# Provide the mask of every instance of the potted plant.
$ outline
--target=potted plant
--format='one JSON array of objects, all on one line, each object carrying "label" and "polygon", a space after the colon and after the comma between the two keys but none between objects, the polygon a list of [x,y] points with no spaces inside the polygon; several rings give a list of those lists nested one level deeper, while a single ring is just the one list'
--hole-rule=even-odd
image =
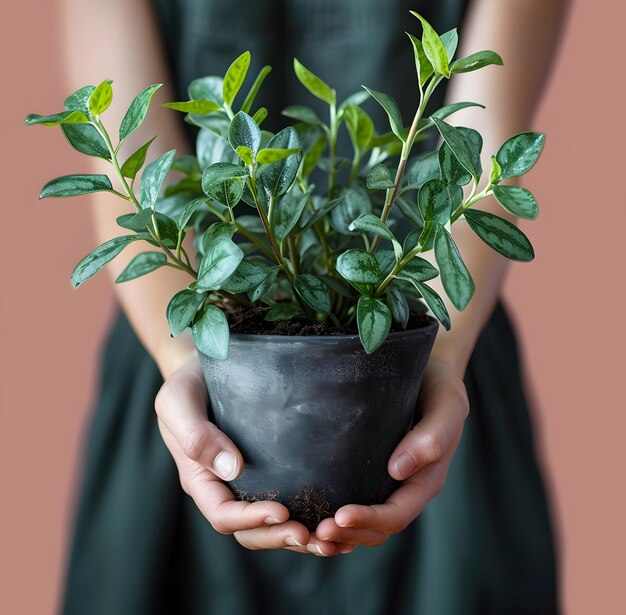
[{"label": "potted plant", "polygon": [[[458,39],[455,29],[440,36],[415,12],[422,25],[422,39],[409,35],[415,57],[417,108],[408,129],[392,96],[367,88],[338,104],[335,90],[295,59],[294,70],[303,87],[329,106],[324,119],[308,107],[290,106],[282,114],[296,123],[273,135],[262,128],[268,109],[255,107],[255,97],[271,69],[264,66],[244,96],[242,90],[251,61],[248,51],[235,60],[224,77],[198,78],[189,85],[189,100],[164,105],[186,114],[186,121],[199,127],[196,157],[169,151],[144,167],[152,139],[122,161],[119,149],[143,121],[159,84],[146,88],[132,102],[121,123],[116,145],[101,120],[113,97],[112,81],[82,88],[65,99],[65,111],[51,116],[28,115],[26,124],[59,125],[70,144],[81,153],[108,160],[119,185],[115,188],[107,175],[74,175],[57,178],[44,185],[40,198],[73,196],[108,190],[126,200],[133,211],[116,220],[125,233],[96,248],[78,264],[70,277],[75,288],[91,277],[132,242],[144,242],[149,250],[133,258],[115,282],[125,282],[167,266],[189,273],[189,285],[171,298],[166,314],[173,337],[190,327],[205,373],[214,421],[239,447],[247,464],[244,472],[231,486],[243,499],[275,499],[287,505],[293,517],[311,528],[344,504],[383,502],[396,486],[386,471],[389,455],[413,424],[421,377],[439,326],[452,326],[444,302],[428,283],[439,275],[451,303],[462,311],[473,296],[474,284],[451,234],[451,226],[462,217],[482,240],[508,258],[527,262],[535,256],[526,236],[507,220],[474,207],[492,194],[506,211],[529,220],[537,216],[537,203],[530,191],[502,183],[531,169],[543,148],[543,135],[527,132],[510,137],[494,155],[487,182],[482,182],[482,139],[478,131],[447,122],[456,111],[479,103],[461,102],[426,113],[434,91],[446,78],[503,62],[493,50],[454,60]],[[390,130],[378,133],[363,105],[372,98],[388,115]],[[437,131],[443,140],[437,150],[411,159],[414,143]],[[342,156],[337,144],[342,133],[350,138],[352,158]],[[194,231],[193,254],[182,243],[189,231]],[[181,174],[166,186],[170,172]],[[142,169],[139,192],[134,185]]]}]

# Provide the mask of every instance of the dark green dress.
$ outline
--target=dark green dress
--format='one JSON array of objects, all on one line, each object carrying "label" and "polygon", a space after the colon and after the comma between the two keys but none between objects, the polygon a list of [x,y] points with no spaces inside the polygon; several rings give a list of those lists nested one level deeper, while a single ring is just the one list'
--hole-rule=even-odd
[{"label": "dark green dress", "polygon": [[[156,367],[121,314],[115,321],[103,352],[99,394],[89,431],[62,612],[66,615],[296,615],[426,615],[553,614],[558,612],[554,552],[547,505],[535,458],[527,405],[521,385],[516,340],[503,306],[499,304],[478,341],[465,378],[472,409],[443,491],[411,526],[379,548],[360,548],[349,555],[326,559],[284,551],[250,552],[232,538],[215,533],[180,487],[175,466],[158,432],[153,406],[161,381]],[[296,57],[336,87],[340,96],[350,95],[363,84],[395,94],[407,118],[416,105],[412,57],[402,30],[420,31],[407,10],[423,3],[394,0],[163,0],[156,4],[181,100],[188,82],[199,75],[222,74],[234,57],[247,48],[254,52],[253,70],[268,62],[275,67],[260,102],[270,105],[269,127],[280,126],[280,105],[312,102],[292,75],[291,58]],[[441,33],[461,23],[466,3],[459,0],[439,0],[418,7]]]}]

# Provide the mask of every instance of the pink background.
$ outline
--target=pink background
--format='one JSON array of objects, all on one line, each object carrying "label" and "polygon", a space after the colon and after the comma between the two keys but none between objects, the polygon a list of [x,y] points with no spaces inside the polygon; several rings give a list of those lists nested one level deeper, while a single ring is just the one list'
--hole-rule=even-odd
[{"label": "pink background", "polygon": [[[514,265],[505,291],[522,333],[529,380],[536,395],[538,441],[557,516],[563,560],[562,577],[566,613],[608,615],[623,612],[626,575],[626,493],[624,489],[626,411],[617,383],[625,368],[622,345],[626,340],[624,275],[622,266],[626,205],[620,180],[625,178],[623,103],[626,92],[622,55],[626,5],[615,1],[603,4],[577,1],[559,62],[534,128],[548,132],[545,156],[526,182],[537,194],[542,209],[538,223],[525,225],[539,256],[531,265]],[[76,293],[70,288],[69,273],[77,261],[93,247],[87,200],[37,202],[38,189],[52,177],[81,170],[80,155],[68,149],[59,130],[26,129],[21,122],[26,112],[56,110],[67,92],[62,80],[55,2],[25,1],[1,4],[2,102],[2,215],[0,387],[0,613],[51,615],[57,603],[81,440],[92,397],[97,351],[113,304],[106,278],[96,278]]]}]

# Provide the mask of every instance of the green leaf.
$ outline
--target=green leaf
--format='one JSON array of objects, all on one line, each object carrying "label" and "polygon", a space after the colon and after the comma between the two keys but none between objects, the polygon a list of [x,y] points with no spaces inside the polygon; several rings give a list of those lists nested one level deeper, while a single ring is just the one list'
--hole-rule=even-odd
[{"label": "green leaf", "polygon": [[121,283],[129,281],[147,274],[160,268],[167,263],[167,258],[165,254],[161,252],[148,252],[141,253],[134,257],[114,282]]},{"label": "green leaf", "polygon": [[366,185],[369,190],[386,190],[394,187],[394,182],[391,176],[390,170],[383,164],[375,165],[368,174],[366,180]]},{"label": "green leaf", "polygon": [[141,238],[139,235],[128,235],[126,236],[116,237],[102,244],[78,263],[71,275],[71,281],[73,288],[77,287],[97,273],[100,269],[112,260],[129,244]]},{"label": "green leaf", "polygon": [[90,124],[84,124],[62,124],[61,129],[67,140],[73,148],[82,153],[88,155],[101,158],[107,160],[111,160],[111,155],[105,142],[94,126]]},{"label": "green leaf", "polygon": [[507,211],[512,214],[526,219],[533,220],[537,218],[538,214],[538,209],[537,202],[533,194],[526,189],[514,186],[501,186],[495,185],[493,188],[493,194],[500,205]]},{"label": "green leaf", "polygon": [[472,102],[461,102],[457,103],[453,103],[445,106],[432,113],[431,118],[435,117],[441,120],[445,119],[455,113],[466,108],[477,107],[484,109],[487,108],[483,105],[478,103]]},{"label": "green leaf", "polygon": [[491,156],[492,166],[490,174],[490,185],[498,184],[500,182],[502,170],[495,156]]},{"label": "green leaf", "polygon": [[406,263],[402,270],[398,273],[397,278],[413,282],[418,282],[422,283],[436,278],[439,274],[439,272],[431,263],[424,259],[416,256]]},{"label": "green leaf", "polygon": [[243,103],[240,110],[249,113],[260,89],[263,83],[272,70],[272,67],[266,65],[260,70]]},{"label": "green leaf", "polygon": [[225,162],[234,163],[239,161],[238,157],[230,145],[228,141],[217,134],[207,129],[201,129],[198,134],[196,142],[196,149],[199,168],[203,170],[208,166],[220,162]]},{"label": "green leaf", "polygon": [[294,58],[294,68],[296,76],[303,86],[313,95],[331,105],[336,105],[336,92],[322,80],[302,65],[298,60]]},{"label": "green leaf", "polygon": [[243,251],[227,236],[223,235],[218,235],[207,246],[198,271],[197,290],[203,291],[219,289],[224,282],[234,273],[243,259],[244,255]]},{"label": "green leaf", "polygon": [[270,222],[274,236],[280,245],[296,225],[302,214],[306,205],[309,195],[307,194],[301,194],[292,190],[284,195],[276,205],[272,209]]},{"label": "green leaf", "polygon": [[450,220],[451,212],[451,202],[448,187],[442,180],[431,180],[423,185],[419,192],[418,199],[420,210],[425,221],[435,222],[446,225]]},{"label": "green leaf", "polygon": [[179,218],[177,225],[179,229],[184,229],[187,225],[192,216],[198,208],[206,203],[207,199],[203,197],[199,197],[189,202],[185,207]]},{"label": "green leaf", "polygon": [[89,112],[91,117],[95,117],[100,115],[107,110],[111,103],[113,96],[113,92],[111,84],[112,82],[108,80],[105,80],[93,90],[88,100]]},{"label": "green leaf", "polygon": [[268,112],[267,108],[263,107],[261,107],[256,111],[252,117],[252,118],[256,124],[260,126],[267,117],[269,112]]},{"label": "green leaf", "polygon": [[158,229],[160,238],[165,247],[172,249],[177,247],[179,230],[175,220],[164,214],[155,211],[154,215]]},{"label": "green leaf", "polygon": [[64,112],[47,116],[43,116],[36,114],[30,114],[25,119],[25,123],[30,126],[31,125],[42,124],[46,126],[56,126],[62,124],[70,124],[85,123],[89,121],[87,117],[82,111],[64,111]]},{"label": "green leaf", "polygon": [[391,327],[392,317],[390,310],[383,302],[378,299],[365,296],[360,296],[357,306],[357,322],[360,340],[366,352],[370,354],[380,347],[387,337]]},{"label": "green leaf", "polygon": [[236,152],[239,157],[244,163],[248,167],[254,163],[254,154],[250,148],[242,145],[236,148]]},{"label": "green leaf", "polygon": [[328,315],[332,311],[331,294],[329,287],[319,278],[313,275],[307,274],[303,274],[295,277],[294,286],[298,294],[308,306],[316,312]]},{"label": "green leaf", "polygon": [[486,50],[474,53],[453,63],[450,68],[453,73],[465,73],[477,70],[490,65],[503,65],[503,60],[497,53],[489,50]]},{"label": "green leaf", "polygon": [[386,224],[381,221],[377,216],[371,213],[367,213],[360,216],[349,225],[349,230],[371,233],[392,242],[395,255],[398,262],[402,257],[402,247]]},{"label": "green leaf", "polygon": [[437,227],[437,222],[433,221],[426,221],[422,230],[419,237],[419,243],[422,252],[428,251],[432,249],[434,245],[434,241]]},{"label": "green leaf", "polygon": [[433,68],[436,74],[445,76],[446,78],[450,78],[450,70],[448,56],[446,49],[441,39],[429,23],[419,14],[413,11],[409,11],[420,20],[423,28],[423,32],[422,43],[425,54]]},{"label": "green leaf", "polygon": [[396,200],[397,205],[404,217],[420,229],[424,227],[424,221],[418,206],[399,196]]},{"label": "green leaf", "polygon": [[439,268],[444,288],[453,305],[460,311],[464,310],[474,294],[475,288],[474,282],[463,261],[455,242],[449,232],[443,226],[438,225],[434,246],[435,257]]},{"label": "green leaf", "polygon": [[458,46],[458,33],[456,28],[442,34],[440,38],[446,50],[447,57],[448,59],[448,63],[452,62],[453,58]]},{"label": "green leaf", "polygon": [[222,95],[224,79],[216,76],[208,76],[195,79],[188,85],[188,96],[190,100],[209,100],[215,102],[221,107],[224,103],[223,95]]},{"label": "green leaf", "polygon": [[433,179],[441,179],[440,167],[439,165],[438,152],[434,151],[414,158],[407,172],[407,181],[409,185],[414,185],[420,187],[427,182]]},{"label": "green leaf", "polygon": [[261,133],[260,129],[252,117],[244,112],[239,112],[234,117],[231,122],[229,130],[229,141],[232,147],[236,152],[238,147],[247,147],[256,155],[261,145]]},{"label": "green leaf", "polygon": [[432,65],[426,55],[421,41],[416,37],[408,33],[407,33],[413,45],[416,68],[419,81],[421,87],[425,84],[428,79],[433,75],[434,71]]},{"label": "green leaf", "polygon": [[120,142],[125,140],[131,134],[142,124],[145,118],[152,98],[155,93],[163,84],[156,84],[148,87],[144,90],[133,100],[120,125],[119,134]]},{"label": "green leaf", "polygon": [[280,148],[266,148],[258,152],[256,159],[257,163],[261,165],[266,165],[274,163],[284,159],[295,154],[301,153],[301,149],[297,148],[284,149]]},{"label": "green leaf", "polygon": [[239,179],[231,179],[211,188],[208,193],[208,196],[215,201],[231,209],[237,205],[241,201],[245,187],[245,183]]},{"label": "green leaf", "polygon": [[226,106],[231,107],[246,77],[251,61],[250,51],[246,51],[233,62],[229,68],[224,78],[223,87],[223,99]]},{"label": "green leaf", "polygon": [[269,271],[263,281],[256,287],[252,290],[248,292],[248,296],[253,303],[258,301],[263,298],[265,294],[269,291],[274,284],[276,280],[279,271],[279,267],[272,267]]},{"label": "green leaf", "polygon": [[394,321],[400,325],[402,329],[406,329],[410,314],[409,306],[406,298],[400,290],[390,285],[387,290],[387,303],[390,309],[393,321]]},{"label": "green leaf", "polygon": [[265,316],[265,321],[272,322],[284,320],[289,320],[293,318],[300,318],[305,316],[301,308],[296,304],[292,302],[282,302],[274,305],[269,309]]},{"label": "green leaf", "polygon": [[374,125],[372,120],[368,114],[362,109],[355,105],[349,105],[344,108],[343,115],[352,143],[355,150],[366,150],[368,147],[374,135]]},{"label": "green leaf", "polygon": [[225,360],[228,358],[229,344],[229,329],[226,317],[220,309],[211,304],[206,304],[199,312],[192,325],[192,336],[197,347],[202,353],[212,358],[219,360]]},{"label": "green leaf", "polygon": [[135,213],[127,214],[120,216],[116,219],[116,223],[123,228],[139,232],[146,230],[146,227],[151,224],[153,210],[149,209],[143,209]]},{"label": "green leaf", "polygon": [[342,235],[353,235],[350,226],[355,219],[362,215],[372,211],[372,203],[369,195],[365,189],[360,185],[354,188],[349,188],[344,190],[341,196],[341,201],[332,211],[330,215],[333,228]]},{"label": "green leaf", "polygon": [[501,147],[496,156],[497,160],[501,167],[501,178],[503,179],[520,176],[526,173],[533,167],[542,151],[545,139],[543,133],[525,132],[516,135],[507,140]]},{"label": "green leaf", "polygon": [[390,95],[380,92],[371,89],[363,86],[376,101],[383,107],[389,118],[391,128],[393,132],[401,141],[405,142],[406,138],[404,134],[403,123],[402,118],[397,103]]},{"label": "green leaf", "polygon": [[301,173],[302,179],[307,179],[311,172],[313,171],[327,147],[327,139],[325,134],[321,134],[305,155],[302,164]]},{"label": "green leaf", "polygon": [[79,89],[67,97],[64,102],[64,109],[67,111],[81,111],[85,116],[89,117],[89,99],[95,88],[92,84]]},{"label": "green leaf", "polygon": [[[291,186],[296,178],[302,156],[299,150],[298,152],[271,164],[266,164],[259,172],[257,176],[258,183],[268,196],[275,199],[285,193]],[[301,144],[297,131],[292,127],[288,127],[278,133],[270,139],[266,146],[266,149],[301,150]]]},{"label": "green leaf", "polygon": [[198,100],[194,100],[179,102],[166,103],[161,106],[178,111],[198,115],[204,115],[212,113],[221,109],[221,106],[213,100],[200,99]]},{"label": "green leaf", "polygon": [[314,125],[324,126],[324,122],[320,119],[313,109],[305,106],[295,105],[297,106],[289,106],[282,111],[282,115],[291,119],[292,119],[309,124]]},{"label": "green leaf", "polygon": [[472,177],[460,163],[450,147],[444,142],[441,146],[438,153],[442,181],[448,184],[455,184],[459,186],[463,186],[467,184],[471,181]]},{"label": "green leaf", "polygon": [[247,292],[257,287],[263,282],[270,272],[269,268],[256,262],[243,259],[232,275],[227,278],[221,285],[221,289],[237,294]]},{"label": "green leaf", "polygon": [[446,330],[450,330],[451,326],[451,320],[447,309],[441,297],[431,288],[425,284],[413,280],[414,285],[420,293],[422,297],[437,319],[443,325]]},{"label": "green leaf", "polygon": [[479,180],[482,170],[477,164],[476,155],[473,145],[468,142],[462,132],[458,129],[435,117],[431,117],[444,140],[448,145],[462,166],[471,174],[475,181]]},{"label": "green leaf", "polygon": [[311,228],[337,207],[343,203],[345,199],[342,197],[327,201],[314,212],[301,227],[300,232],[305,232]]},{"label": "green leaf", "polygon": [[60,177],[52,180],[45,184],[40,193],[39,199],[50,197],[66,197],[77,196],[97,192],[113,190],[112,184],[106,175],[96,174],[98,175],[72,175]]},{"label": "green leaf", "polygon": [[168,305],[166,313],[172,337],[176,337],[182,333],[191,323],[196,313],[203,304],[206,297],[206,293],[198,293],[193,290],[184,289],[173,296]]},{"label": "green leaf", "polygon": [[148,151],[152,143],[157,138],[155,136],[143,145],[130,156],[124,163],[121,168],[122,175],[127,178],[134,179],[139,171],[144,165]]},{"label": "green leaf", "polygon": [[336,265],[336,269],[340,275],[350,283],[365,284],[379,284],[382,280],[383,276],[376,258],[371,254],[363,250],[355,249],[351,249],[340,255],[337,260]]},{"label": "green leaf", "polygon": [[465,219],[469,225],[480,238],[492,248],[509,259],[527,262],[534,259],[534,251],[528,238],[513,224],[495,215],[479,210],[466,210],[464,214]]},{"label": "green leaf", "polygon": [[202,176],[202,189],[209,197],[213,189],[229,180],[248,177],[249,173],[246,167],[225,162],[219,162],[206,167]]},{"label": "green leaf", "polygon": [[146,166],[141,176],[140,195],[140,201],[142,208],[148,208],[155,209],[156,203],[175,156],[177,150],[170,150]]}]

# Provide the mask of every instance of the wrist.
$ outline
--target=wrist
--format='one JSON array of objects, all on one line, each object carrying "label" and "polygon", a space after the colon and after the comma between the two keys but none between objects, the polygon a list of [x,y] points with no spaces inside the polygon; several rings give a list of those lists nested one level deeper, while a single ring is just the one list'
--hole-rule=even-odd
[{"label": "wrist", "polygon": [[164,380],[166,380],[178,369],[183,365],[194,359],[198,358],[197,350],[189,330],[188,329],[175,338],[169,338],[162,342],[155,355],[154,359]]},{"label": "wrist", "polygon": [[473,346],[469,340],[461,339],[456,335],[452,331],[448,332],[441,328],[434,345],[431,355],[431,361],[433,360],[444,364],[457,376],[463,380],[471,354]]}]

